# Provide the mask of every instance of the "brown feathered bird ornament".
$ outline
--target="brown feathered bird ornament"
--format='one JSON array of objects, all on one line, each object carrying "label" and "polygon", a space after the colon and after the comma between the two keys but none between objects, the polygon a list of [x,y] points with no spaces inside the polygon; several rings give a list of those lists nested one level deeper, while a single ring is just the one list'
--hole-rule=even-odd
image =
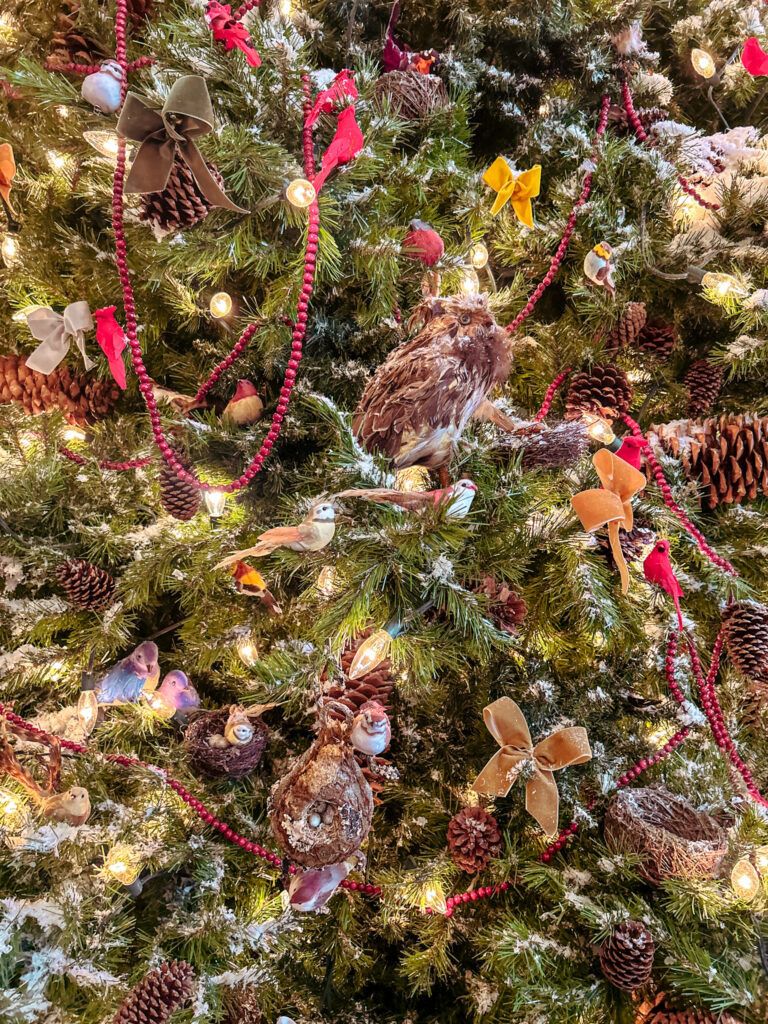
[{"label": "brown feathered bird ornament", "polygon": [[497,323],[489,307],[487,294],[428,298],[418,312],[425,322],[418,334],[392,351],[368,383],[355,413],[353,429],[369,451],[379,451],[390,457],[398,468],[419,464],[434,469],[445,469],[459,438],[471,417],[486,418],[506,428],[508,420],[485,399],[490,390],[509,375],[512,363],[511,337]]}]

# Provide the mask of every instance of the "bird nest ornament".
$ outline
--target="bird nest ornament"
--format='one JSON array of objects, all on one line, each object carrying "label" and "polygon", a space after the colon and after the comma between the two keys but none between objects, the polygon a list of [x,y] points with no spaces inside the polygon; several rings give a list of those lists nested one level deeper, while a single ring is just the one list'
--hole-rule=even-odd
[{"label": "bird nest ornament", "polygon": [[421,73],[415,70],[393,70],[382,75],[376,85],[376,95],[379,101],[388,98],[391,112],[409,121],[418,121],[431,114],[448,107],[450,102],[448,92],[442,79],[435,75]]},{"label": "bird nest ornament", "polygon": [[[286,856],[304,867],[319,868],[341,862],[359,850],[371,827],[374,806],[372,790],[357,762],[350,735],[354,719],[350,710],[338,702],[324,700],[320,708],[320,732],[308,750],[298,758],[288,773],[273,786],[268,803],[268,810],[274,835]],[[341,721],[332,717],[332,711],[343,715]]]},{"label": "bird nest ornament", "polygon": [[213,777],[243,778],[254,771],[261,759],[271,733],[260,717],[263,712],[275,705],[262,705],[246,710],[235,705],[201,714],[188,726],[184,742],[190,766],[202,775]]},{"label": "bird nest ornament", "polygon": [[692,806],[687,800],[670,792],[663,786],[620,790],[611,801],[605,814],[604,829],[606,841],[615,852],[636,854],[642,859],[636,870],[646,880],[657,886],[664,878],[699,876],[714,878],[728,849],[727,834],[709,814]]}]

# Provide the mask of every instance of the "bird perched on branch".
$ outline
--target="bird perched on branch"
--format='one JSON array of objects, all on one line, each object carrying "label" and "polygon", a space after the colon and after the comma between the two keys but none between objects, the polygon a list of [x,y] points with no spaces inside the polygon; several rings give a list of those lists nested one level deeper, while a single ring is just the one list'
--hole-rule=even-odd
[{"label": "bird perched on branch", "polygon": [[435,469],[447,466],[457,442],[469,419],[490,406],[485,397],[496,384],[506,379],[512,365],[512,346],[509,334],[498,325],[489,307],[487,294],[445,297],[429,297],[418,312],[425,322],[418,334],[392,351],[368,383],[355,413],[353,429],[369,451],[379,451],[390,457],[398,468],[419,464]]},{"label": "bird perched on branch", "polygon": [[468,513],[477,491],[477,486],[470,479],[463,479],[444,488],[428,491],[403,491],[392,489],[351,489],[338,493],[337,498],[358,497],[379,503],[390,503],[410,511],[443,505],[447,506],[446,514],[452,518],[463,518]]},{"label": "bird perched on branch", "polygon": [[285,547],[291,550],[302,552],[320,551],[330,543],[335,533],[335,511],[330,503],[323,502],[315,505],[305,519],[297,527],[279,527],[271,529],[260,535],[255,546],[234,553],[217,564],[215,568],[229,566],[248,557],[261,557],[280,547]]},{"label": "bird perched on branch", "polygon": [[134,703],[138,701],[139,697],[155,690],[159,681],[158,647],[152,642],[148,641],[141,644],[129,655],[112,667],[102,679],[93,686],[99,704]]},{"label": "bird perched on branch", "polygon": [[321,158],[321,170],[312,181],[315,191],[319,192],[327,177],[337,166],[348,163],[362,150],[364,143],[362,132],[356,120],[354,105],[350,105],[339,114],[336,131],[333,138]]},{"label": "bird perched on branch", "polygon": [[658,540],[644,561],[643,568],[646,580],[662,587],[673,599],[676,609],[680,631],[684,628],[679,598],[685,595],[674,573],[669,556],[670,548],[669,540]]},{"label": "bird perched on branch", "polygon": [[248,594],[257,598],[265,605],[271,614],[278,616],[282,614],[281,608],[269,590],[265,581],[258,571],[243,561],[236,561],[229,566],[231,572],[235,579],[235,584],[239,592]]},{"label": "bird perched on branch", "polygon": [[261,418],[263,411],[263,403],[253,383],[248,380],[242,379],[238,381],[235,393],[224,409],[222,415],[222,420],[230,422],[239,426],[250,425],[257,422]]}]

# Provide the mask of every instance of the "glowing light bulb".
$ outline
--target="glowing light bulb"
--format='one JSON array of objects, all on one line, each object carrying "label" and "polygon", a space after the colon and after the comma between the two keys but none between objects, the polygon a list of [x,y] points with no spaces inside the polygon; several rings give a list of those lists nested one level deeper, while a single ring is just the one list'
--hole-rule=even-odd
[{"label": "glowing light bulb", "polygon": [[763,846],[755,850],[754,856],[755,864],[758,871],[762,874],[768,873],[768,846]]},{"label": "glowing light bulb", "polygon": [[0,254],[6,266],[10,267],[18,261],[18,243],[16,237],[11,234],[6,234],[0,246]]},{"label": "glowing light bulb", "polygon": [[119,138],[115,132],[99,130],[85,131],[83,134],[84,140],[90,144],[99,154],[112,161],[116,161],[119,143]]},{"label": "glowing light bulb", "polygon": [[62,436],[64,440],[69,442],[78,441],[85,441],[86,437],[86,432],[80,428],[74,427],[68,427],[63,432]]},{"label": "glowing light bulb", "polygon": [[474,244],[471,250],[471,259],[473,267],[477,270],[484,268],[487,265],[489,257],[489,253],[487,248],[484,243],[479,242]]},{"label": "glowing light bulb", "polygon": [[14,793],[8,790],[0,789],[0,819],[7,821],[15,816],[20,810],[22,805],[19,797]]},{"label": "glowing light bulb", "polygon": [[168,702],[159,692],[154,692],[145,696],[150,708],[162,718],[167,719],[172,718],[176,710],[173,705]]},{"label": "glowing light bulb", "polygon": [[59,105],[54,109],[56,109],[56,113],[60,118],[65,119],[69,117],[70,113],[70,108],[65,105]]},{"label": "glowing light bulb", "polygon": [[318,576],[316,586],[319,593],[326,597],[333,597],[338,591],[338,574],[334,566],[328,565],[323,567]]},{"label": "glowing light bulb", "polygon": [[616,437],[609,424],[605,419],[591,412],[582,412],[582,419],[590,437],[603,444],[608,445],[615,441]]},{"label": "glowing light bulb", "polygon": [[371,634],[359,647],[354,657],[349,670],[349,678],[353,680],[365,675],[377,667],[388,655],[393,639],[392,635],[384,628]]},{"label": "glowing light bulb", "polygon": [[731,885],[737,897],[747,902],[755,898],[761,887],[759,876],[749,859],[743,858],[736,863],[731,873]]},{"label": "glowing light bulb", "polygon": [[210,299],[209,308],[210,314],[215,318],[223,318],[227,316],[231,313],[233,306],[233,302],[231,296],[226,292],[222,291],[214,294]]},{"label": "glowing light bulb", "polygon": [[141,869],[141,860],[134,848],[124,843],[117,843],[109,852],[105,860],[102,871],[105,875],[114,879],[124,885],[129,886],[138,879]]},{"label": "glowing light bulb", "polygon": [[724,273],[707,272],[703,276],[701,280],[702,287],[711,291],[719,298],[734,297],[746,297],[748,294],[748,289],[732,275]]},{"label": "glowing light bulb", "polygon": [[66,166],[68,157],[61,153],[59,153],[53,150],[48,150],[46,155],[51,167],[55,170],[60,171]]},{"label": "glowing light bulb", "polygon": [[280,13],[282,17],[287,19],[291,17],[292,11],[292,4],[291,0],[280,0]]},{"label": "glowing light bulb", "polygon": [[427,490],[430,484],[430,475],[428,469],[422,466],[411,466],[403,469],[398,470],[395,476],[394,487],[397,490],[413,492]]},{"label": "glowing light bulb", "polygon": [[466,296],[478,294],[480,287],[479,277],[474,269],[467,269],[462,272],[459,284],[459,289],[461,294]]},{"label": "glowing light bulb", "polygon": [[226,506],[227,494],[222,491],[206,491],[204,497],[204,501],[208,512],[211,518],[219,518],[223,516]]},{"label": "glowing light bulb", "polygon": [[98,699],[94,690],[83,690],[79,696],[76,707],[78,717],[83,726],[86,736],[92,732],[97,720],[99,709]]},{"label": "glowing light bulb", "polygon": [[294,206],[298,208],[305,208],[311,205],[315,201],[317,193],[311,182],[306,179],[300,178],[291,182],[285,189],[285,194],[288,201]]},{"label": "glowing light bulb", "polygon": [[240,637],[237,643],[237,653],[241,660],[247,667],[251,667],[257,663],[259,659],[258,648],[251,634],[247,633]]},{"label": "glowing light bulb", "polygon": [[716,73],[716,65],[712,56],[706,51],[700,48],[694,48],[691,52],[691,63],[695,72],[703,78],[708,79],[712,78]]},{"label": "glowing light bulb", "polygon": [[425,889],[418,904],[422,910],[434,913],[445,914],[447,910],[447,904],[443,888],[439,881],[434,881]]}]

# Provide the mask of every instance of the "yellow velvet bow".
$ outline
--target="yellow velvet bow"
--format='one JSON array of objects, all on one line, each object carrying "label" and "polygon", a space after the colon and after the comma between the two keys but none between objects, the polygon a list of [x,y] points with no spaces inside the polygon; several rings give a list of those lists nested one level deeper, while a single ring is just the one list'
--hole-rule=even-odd
[{"label": "yellow velvet bow", "polygon": [[12,182],[16,172],[16,167],[13,152],[11,145],[7,143],[3,143],[0,147],[0,194],[11,212],[11,214],[16,214],[10,202],[10,194]]},{"label": "yellow velvet bow", "polygon": [[491,211],[495,216],[509,200],[518,219],[529,228],[533,228],[532,204],[531,200],[540,194],[541,172],[541,165],[536,165],[516,176],[504,158],[499,156],[483,175],[483,179],[497,194]]},{"label": "yellow velvet bow", "polygon": [[548,835],[556,834],[558,826],[559,795],[553,772],[572,765],[583,763],[591,759],[592,755],[586,731],[583,727],[572,727],[561,729],[542,740],[534,748],[527,724],[519,706],[508,697],[502,697],[486,707],[483,713],[485,724],[501,749],[495,753],[475,781],[472,788],[479,793],[505,797],[516,778],[517,772],[525,761],[532,762],[534,770],[526,785],[526,809]]},{"label": "yellow velvet bow", "polygon": [[591,532],[607,524],[612,552],[620,572],[623,593],[628,592],[629,576],[619,540],[619,527],[631,531],[633,523],[632,496],[645,487],[646,477],[605,447],[596,453],[592,460],[603,488],[586,490],[571,497],[571,504],[586,531]]}]

